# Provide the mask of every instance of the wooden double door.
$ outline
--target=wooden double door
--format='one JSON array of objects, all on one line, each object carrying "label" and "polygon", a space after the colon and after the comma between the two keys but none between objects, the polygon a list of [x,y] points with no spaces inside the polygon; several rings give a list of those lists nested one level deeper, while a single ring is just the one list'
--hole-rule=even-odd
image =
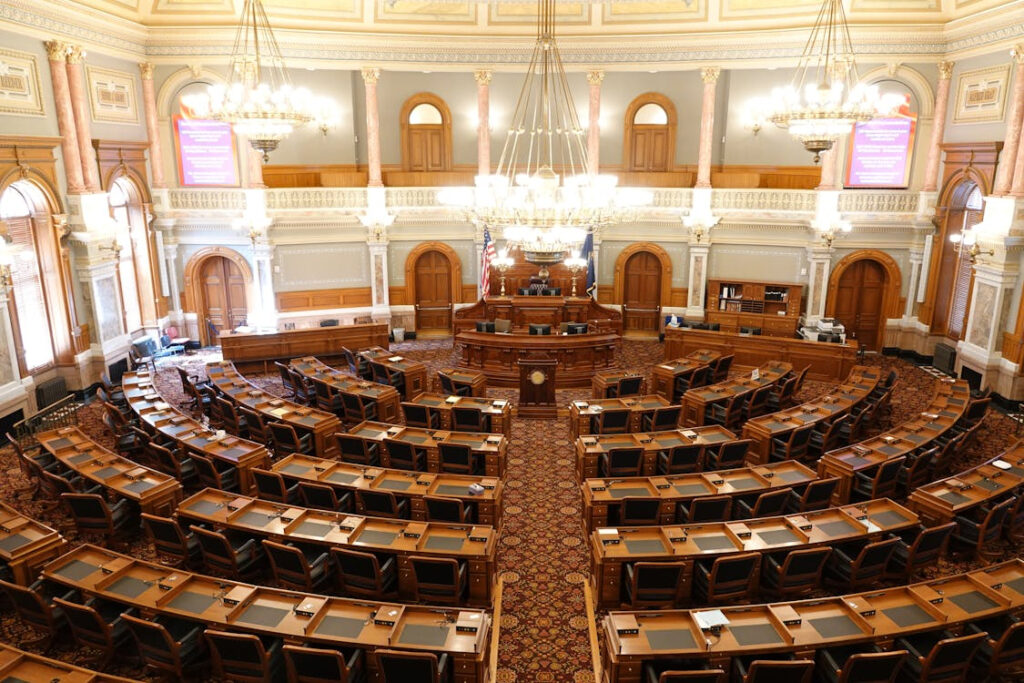
[{"label": "wooden double door", "polygon": [[668,125],[633,124],[630,145],[630,158],[627,170],[637,172],[661,172],[670,171],[670,139]]},{"label": "wooden double door", "polygon": [[424,172],[443,171],[450,171],[450,154],[446,148],[443,124],[417,124],[409,126],[408,137],[408,170]]},{"label": "wooden double door", "polygon": [[628,258],[624,267],[623,306],[623,331],[657,336],[659,330],[659,323],[661,299],[662,263],[654,253],[647,251],[639,251]]},{"label": "wooden double door", "polygon": [[883,306],[886,283],[886,272],[882,265],[872,259],[864,259],[855,262],[842,272],[837,288],[834,317],[845,326],[847,338],[853,343],[862,344],[871,350],[879,350],[881,343],[881,333],[884,325]]},{"label": "wooden double door", "polygon": [[420,255],[415,264],[415,284],[416,326],[417,332],[437,333],[450,331],[452,326],[452,306],[454,299],[452,289],[452,269],[448,257],[440,251],[430,250]]},{"label": "wooden double door", "polygon": [[247,323],[246,285],[244,276],[238,266],[230,259],[220,256],[212,256],[201,262],[199,274],[200,278],[201,310],[200,333],[206,345],[215,345],[219,342],[214,335],[213,330],[220,331],[234,329]]}]

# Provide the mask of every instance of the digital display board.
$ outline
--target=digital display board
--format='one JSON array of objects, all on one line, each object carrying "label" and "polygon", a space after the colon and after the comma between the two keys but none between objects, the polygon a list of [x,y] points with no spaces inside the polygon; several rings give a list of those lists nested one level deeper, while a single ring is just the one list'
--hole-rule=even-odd
[{"label": "digital display board", "polygon": [[897,188],[904,189],[908,187],[916,122],[916,117],[912,115],[898,115],[893,117],[876,119],[856,123],[850,138],[850,147],[847,158],[846,188]]},{"label": "digital display board", "polygon": [[178,154],[177,161],[179,181],[181,186],[238,186],[239,182],[235,151],[235,141],[230,124],[219,121],[174,116],[174,127]]}]

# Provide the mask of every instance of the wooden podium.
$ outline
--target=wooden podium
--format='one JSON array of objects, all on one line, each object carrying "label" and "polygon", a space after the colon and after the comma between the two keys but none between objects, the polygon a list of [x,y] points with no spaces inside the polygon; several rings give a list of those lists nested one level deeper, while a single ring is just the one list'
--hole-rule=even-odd
[{"label": "wooden podium", "polygon": [[555,401],[555,384],[558,361],[545,354],[537,354],[518,359],[520,396],[518,410],[518,417],[532,419],[555,419],[557,415],[557,407]]}]

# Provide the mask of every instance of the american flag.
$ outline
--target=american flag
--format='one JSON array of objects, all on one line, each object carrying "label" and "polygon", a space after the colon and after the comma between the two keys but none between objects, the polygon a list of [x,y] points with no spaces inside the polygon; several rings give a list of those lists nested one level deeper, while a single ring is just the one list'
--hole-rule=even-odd
[{"label": "american flag", "polygon": [[490,276],[490,267],[492,262],[497,256],[496,249],[493,241],[487,228],[485,228],[483,236],[484,241],[482,253],[481,274],[480,284],[482,295],[485,299],[489,294]]}]

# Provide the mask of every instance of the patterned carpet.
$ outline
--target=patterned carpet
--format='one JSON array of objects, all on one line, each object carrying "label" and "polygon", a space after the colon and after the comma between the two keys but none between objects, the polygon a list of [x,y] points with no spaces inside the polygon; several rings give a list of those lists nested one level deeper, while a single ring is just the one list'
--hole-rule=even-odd
[{"label": "patterned carpet", "polygon": [[[573,472],[573,449],[569,437],[568,421],[562,413],[557,420],[513,420],[499,552],[499,567],[505,580],[497,678],[498,683],[543,681],[584,683],[594,680],[583,590],[588,577],[589,555],[581,520],[583,508]],[[930,400],[934,379],[924,371],[898,359],[874,356],[865,361],[884,370],[896,369],[900,374],[889,423],[898,424],[922,409]],[[18,493],[25,483],[10,448],[0,449],[0,496],[23,513],[59,528],[72,544],[79,542],[63,510],[46,512],[41,503]],[[1014,423],[994,411],[987,419],[975,449],[953,469],[957,471],[998,453],[1013,441]],[[427,363],[431,371],[453,363],[451,339],[408,341],[392,346],[406,357]],[[647,369],[663,357],[663,346],[655,342],[624,341],[621,359],[623,367]],[[93,403],[79,412],[81,426],[93,437],[109,445],[110,440],[99,420],[99,407]],[[160,367],[157,382],[165,398],[180,403],[184,398],[174,367]],[[30,635],[8,611],[0,619],[0,638],[18,646]],[[206,350],[174,361],[196,374],[206,361],[220,358],[216,351]],[[974,559],[943,561],[929,576],[944,575],[980,566]],[[87,663],[87,655],[64,640],[49,655],[78,663]],[[145,679],[142,669],[134,661],[123,659],[107,668],[110,673]],[[829,384],[807,381],[798,400],[807,400],[828,391]],[[559,405],[589,396],[589,389],[558,390]],[[254,380],[273,394],[282,391],[278,376],[253,376]],[[130,545],[132,555],[151,560],[154,556],[141,536]],[[490,389],[491,396],[515,399],[517,391],[510,389]],[[1022,548],[1008,543],[1001,549],[1003,558],[1018,556]]]}]

